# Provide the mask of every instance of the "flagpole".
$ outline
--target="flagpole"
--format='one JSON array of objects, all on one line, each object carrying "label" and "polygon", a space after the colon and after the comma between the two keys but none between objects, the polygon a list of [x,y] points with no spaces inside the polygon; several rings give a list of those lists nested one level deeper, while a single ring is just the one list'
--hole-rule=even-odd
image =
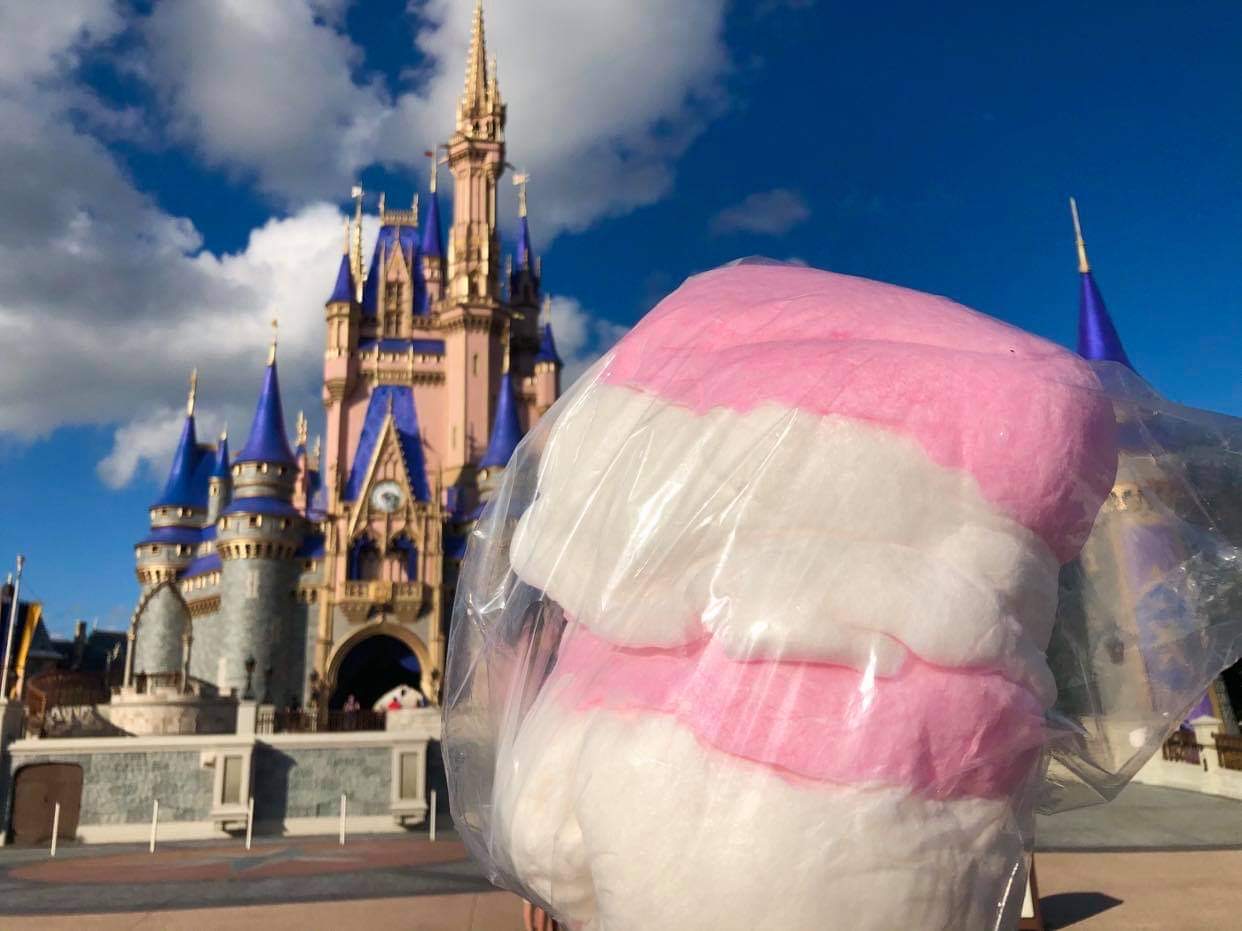
[{"label": "flagpole", "polygon": [[20,585],[25,561],[25,557],[19,554],[17,558],[17,572],[13,592],[13,598],[6,638],[3,660],[3,669],[0,673],[0,701],[7,700],[7,686],[11,657],[11,653],[14,631],[18,621]]}]

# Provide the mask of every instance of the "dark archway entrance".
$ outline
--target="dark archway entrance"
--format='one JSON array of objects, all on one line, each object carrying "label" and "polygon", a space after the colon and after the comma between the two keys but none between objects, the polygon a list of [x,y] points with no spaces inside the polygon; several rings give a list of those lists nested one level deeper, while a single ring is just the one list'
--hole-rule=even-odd
[{"label": "dark archway entrance", "polygon": [[360,641],[350,649],[343,659],[336,677],[336,686],[329,702],[329,708],[339,710],[352,693],[364,710],[369,708],[382,696],[396,687],[405,685],[415,691],[420,689],[421,668],[411,648],[397,638],[378,633]]},{"label": "dark archway entrance", "polygon": [[75,837],[79,819],[83,782],[83,771],[81,765],[64,763],[45,763],[25,766],[17,772],[14,786],[11,824],[14,844],[23,845],[43,844],[51,839],[55,803],[60,803],[60,815],[57,834],[60,839],[71,840]]}]

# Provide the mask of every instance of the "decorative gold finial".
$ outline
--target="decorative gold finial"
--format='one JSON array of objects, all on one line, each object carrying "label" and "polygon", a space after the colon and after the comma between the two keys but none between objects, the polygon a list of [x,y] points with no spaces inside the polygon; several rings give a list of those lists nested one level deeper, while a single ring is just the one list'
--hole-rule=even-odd
[{"label": "decorative gold finial", "polygon": [[527,185],[530,179],[529,173],[525,172],[516,172],[513,177],[513,184],[518,187],[519,195],[519,216],[523,217],[527,216]]},{"label": "decorative gold finial", "polygon": [[350,255],[350,234],[351,228],[349,219],[347,217],[344,222],[344,247],[343,251],[346,255]]},{"label": "decorative gold finial", "polygon": [[351,269],[354,280],[356,293],[354,299],[361,302],[363,284],[362,277],[362,203],[364,191],[361,185],[354,185],[351,190],[351,196],[355,202],[355,214],[353,223],[352,240],[350,245]]},{"label": "decorative gold finial", "polygon": [[322,438],[320,435],[316,435],[312,449],[312,457],[317,463],[321,456],[322,444]]},{"label": "decorative gold finial", "polygon": [[419,224],[419,210],[420,206],[419,201],[419,195],[417,191],[413,195],[411,205],[411,209],[414,219],[414,226],[417,228]]},{"label": "decorative gold finial", "polygon": [[195,410],[197,383],[197,369],[193,368],[190,374],[189,383],[189,389],[186,410],[187,416],[193,416]]},{"label": "decorative gold finial", "polygon": [[228,428],[226,423],[221,432],[218,440],[222,443],[227,441],[228,435]]},{"label": "decorative gold finial", "polygon": [[382,225],[385,211],[386,199],[386,192],[382,191],[379,196],[378,209],[381,223]]},{"label": "decorative gold finial", "polygon": [[552,298],[550,294],[545,294],[542,307],[542,323],[549,323],[551,320],[552,302]]},{"label": "decorative gold finial", "polygon": [[306,447],[308,436],[308,425],[307,420],[303,411],[299,411],[297,421],[297,446]]},{"label": "decorative gold finial", "polygon": [[1089,272],[1090,268],[1086,251],[1085,242],[1082,233],[1079,215],[1075,198],[1070,196],[1070,204],[1074,227],[1079,267],[1079,271],[1084,274]]},{"label": "decorative gold finial", "polygon": [[273,365],[276,359],[276,355],[278,338],[278,320],[274,317],[270,323],[272,330],[272,336],[267,364],[269,366]]},{"label": "decorative gold finial", "polygon": [[425,150],[424,155],[430,159],[430,173],[429,190],[434,195],[437,190],[437,181],[438,169],[437,154],[435,150]]},{"label": "decorative gold finial", "polygon": [[457,130],[469,137],[478,132],[476,118],[488,113],[494,102],[489,93],[486,46],[484,34],[484,22],[482,1],[478,0],[475,6],[472,23],[466,70],[464,92],[459,102]]}]

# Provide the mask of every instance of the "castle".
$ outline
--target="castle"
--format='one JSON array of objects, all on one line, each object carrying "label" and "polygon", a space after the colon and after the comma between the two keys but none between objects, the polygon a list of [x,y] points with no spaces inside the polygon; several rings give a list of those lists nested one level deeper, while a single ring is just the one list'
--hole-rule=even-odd
[{"label": "castle", "polygon": [[[215,446],[199,443],[194,416],[196,384],[192,375],[186,418],[164,490],[150,510],[151,530],[135,549],[141,596],[130,623],[124,684],[171,675],[209,689],[278,704],[325,698],[336,708],[352,694],[365,705],[399,683],[414,686],[432,703],[438,699],[455,578],[471,524],[524,432],[558,398],[561,367],[549,321],[540,325],[541,267],[529,241],[524,176],[518,175],[520,221],[514,259],[501,276],[496,189],[505,171],[505,111],[494,66],[487,61],[481,1],[475,8],[465,79],[452,138],[433,152],[427,209],[389,210],[380,194],[378,236],[366,271],[362,259],[362,190],[354,188],[355,214],[325,311],[326,335],[323,387],[327,442],[308,448],[307,422],[299,415],[295,445],[287,439],[274,338],[249,435],[231,459],[226,436]],[[438,165],[445,163],[454,181],[446,248],[436,183]]]}]

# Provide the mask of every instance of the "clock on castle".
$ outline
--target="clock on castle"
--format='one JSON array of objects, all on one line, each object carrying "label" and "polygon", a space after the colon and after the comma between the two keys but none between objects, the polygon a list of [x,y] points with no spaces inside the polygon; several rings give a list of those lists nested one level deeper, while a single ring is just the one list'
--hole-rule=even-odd
[{"label": "clock on castle", "polygon": [[[505,167],[505,111],[494,65],[487,63],[481,2],[475,10],[463,92],[452,137],[433,151],[426,209],[389,210],[379,196],[379,233],[365,270],[361,237],[363,191],[354,188],[355,214],[327,304],[324,372],[325,442],[308,448],[306,419],[299,417],[295,444],[287,439],[273,340],[249,436],[231,460],[226,436],[213,446],[197,442],[192,388],[184,426],[165,488],[151,509],[151,532],[135,548],[141,596],[130,625],[125,684],[141,674],[181,674],[222,691],[251,689],[256,699],[282,704],[309,700],[313,684],[336,708],[352,693],[364,706],[399,684],[410,685],[437,702],[456,571],[484,498],[523,434],[558,396],[561,366],[549,322],[540,323],[541,268],[532,251],[525,207],[525,176],[517,176],[520,216],[512,266],[502,277],[496,203]],[[442,223],[436,182],[438,166],[445,164],[453,182],[451,222]]]}]

